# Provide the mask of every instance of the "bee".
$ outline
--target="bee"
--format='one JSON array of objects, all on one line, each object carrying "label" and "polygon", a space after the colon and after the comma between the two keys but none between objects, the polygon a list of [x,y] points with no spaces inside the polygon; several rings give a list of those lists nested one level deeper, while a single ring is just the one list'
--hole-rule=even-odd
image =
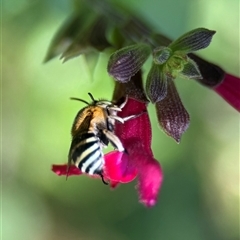
[{"label": "bee", "polygon": [[114,129],[115,121],[122,123],[129,120],[135,118],[143,113],[136,115],[132,115],[122,118],[116,115],[120,112],[127,102],[127,97],[125,100],[120,106],[113,104],[113,102],[104,100],[95,100],[90,92],[88,94],[92,101],[91,103],[79,98],[70,98],[73,100],[78,100],[88,105],[80,110],[77,114],[73,123],[71,131],[72,140],[68,156],[68,172],[70,164],[72,163],[81,170],[81,172],[91,175],[95,174],[100,175],[104,184],[108,184],[104,181],[103,174],[104,161],[103,154],[103,148],[108,146],[109,143],[116,149],[121,152],[125,151],[125,150],[120,140],[114,133]]}]

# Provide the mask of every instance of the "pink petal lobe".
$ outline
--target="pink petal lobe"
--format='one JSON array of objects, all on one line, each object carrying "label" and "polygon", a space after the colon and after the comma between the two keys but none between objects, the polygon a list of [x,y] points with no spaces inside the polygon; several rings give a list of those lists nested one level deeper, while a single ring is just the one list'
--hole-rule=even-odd
[{"label": "pink petal lobe", "polygon": [[129,182],[134,180],[137,175],[137,169],[134,167],[130,165],[129,158],[127,154],[122,152],[116,151],[111,151],[113,152],[107,153],[104,157],[105,159],[104,176],[112,182],[111,186],[114,188],[116,184],[114,182],[128,183]]},{"label": "pink petal lobe", "polygon": [[152,152],[148,153],[143,146],[141,140],[131,138],[126,142],[128,147],[127,149],[132,162],[135,164],[138,170],[138,187],[140,203],[141,201],[145,206],[150,207],[155,205],[157,201],[158,194],[162,184],[163,178],[163,173],[159,163],[153,156]]},{"label": "pink petal lobe", "polygon": [[[52,165],[52,171],[58,175],[60,176],[63,175],[67,175],[67,164],[62,164],[64,165]],[[77,175],[81,175],[82,173],[76,166],[72,165],[69,167],[68,176]]]},{"label": "pink petal lobe", "polygon": [[152,158],[151,160],[149,157],[149,161],[141,166],[139,173],[139,182],[138,186],[140,202],[144,204],[145,206],[150,207],[154,206],[156,204],[159,191],[161,187],[163,179],[163,174],[162,170],[158,161]]},{"label": "pink petal lobe", "polygon": [[218,94],[222,97],[231,105],[237,110],[240,111],[240,80],[239,78],[229,74],[226,74],[224,79],[222,83],[214,89]]},{"label": "pink petal lobe", "polygon": [[115,189],[119,184],[119,182],[111,181],[110,180],[110,185],[111,189]]}]

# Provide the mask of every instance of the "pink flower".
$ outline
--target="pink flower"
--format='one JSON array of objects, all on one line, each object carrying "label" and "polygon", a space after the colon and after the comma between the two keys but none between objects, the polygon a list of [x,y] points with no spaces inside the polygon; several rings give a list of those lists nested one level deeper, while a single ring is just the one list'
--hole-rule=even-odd
[{"label": "pink flower", "polygon": [[222,97],[231,105],[237,110],[240,111],[240,80],[239,78],[229,74],[226,74],[224,79],[222,83],[215,88],[214,90]]},{"label": "pink flower", "polygon": [[[135,167],[137,169],[138,177],[138,188],[140,201],[147,206],[152,206],[156,203],[159,190],[161,186],[163,178],[163,174],[159,162],[155,160],[151,149],[151,141],[152,137],[151,128],[150,122],[148,114],[144,113],[138,117],[123,124],[116,124],[116,135],[119,137],[127,151],[128,155],[128,166],[131,168]],[[129,99],[123,111],[118,115],[122,117],[137,114],[141,112],[147,111],[146,103],[141,102],[133,99]]]},{"label": "pink flower", "polygon": [[[146,112],[140,116],[128,121],[125,124],[117,123],[115,132],[122,142],[126,150],[126,153],[115,151],[110,152],[104,156],[105,160],[105,166],[103,172],[104,179],[109,181],[111,187],[115,187],[120,183],[127,183],[133,181],[138,175],[138,189],[140,202],[149,207],[156,204],[158,193],[162,184],[163,176],[159,162],[155,160],[151,148],[151,127],[145,103],[129,98],[127,103],[119,115],[122,117],[140,113],[141,112]],[[52,171],[59,175],[66,175],[67,171],[67,165],[52,165]],[[79,169],[72,165],[69,170],[68,176],[75,175],[81,175],[82,173]],[[99,178],[98,174],[91,176]]]}]

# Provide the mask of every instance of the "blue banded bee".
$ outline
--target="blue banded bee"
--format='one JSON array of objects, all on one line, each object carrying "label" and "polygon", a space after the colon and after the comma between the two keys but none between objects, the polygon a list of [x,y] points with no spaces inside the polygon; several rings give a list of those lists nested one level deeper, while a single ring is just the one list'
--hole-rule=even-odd
[{"label": "blue banded bee", "polygon": [[103,153],[102,149],[110,143],[113,147],[119,151],[125,151],[125,150],[120,140],[114,133],[114,127],[115,121],[122,123],[128,120],[136,117],[142,114],[128,116],[124,118],[117,116],[117,112],[121,111],[127,101],[127,97],[125,100],[120,106],[114,105],[111,101],[101,100],[98,101],[94,99],[91,93],[88,93],[93,103],[88,103],[87,101],[77,98],[70,98],[73,100],[77,100],[82,102],[88,105],[79,111],[76,116],[72,126],[71,132],[72,136],[72,140],[68,156],[68,169],[72,162],[73,162],[75,166],[79,168],[83,173],[87,173],[90,175],[97,174],[101,176],[103,183],[108,184],[104,181],[103,174],[103,170],[104,162]]}]

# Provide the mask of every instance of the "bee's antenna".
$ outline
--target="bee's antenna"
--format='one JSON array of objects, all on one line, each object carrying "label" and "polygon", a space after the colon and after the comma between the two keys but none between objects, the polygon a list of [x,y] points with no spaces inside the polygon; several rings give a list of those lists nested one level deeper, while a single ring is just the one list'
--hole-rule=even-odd
[{"label": "bee's antenna", "polygon": [[88,94],[93,102],[97,102],[96,101],[91,93],[88,93]]},{"label": "bee's antenna", "polygon": [[72,97],[69,99],[74,100],[80,101],[88,105],[90,104],[88,102],[84,100],[79,98]]}]

